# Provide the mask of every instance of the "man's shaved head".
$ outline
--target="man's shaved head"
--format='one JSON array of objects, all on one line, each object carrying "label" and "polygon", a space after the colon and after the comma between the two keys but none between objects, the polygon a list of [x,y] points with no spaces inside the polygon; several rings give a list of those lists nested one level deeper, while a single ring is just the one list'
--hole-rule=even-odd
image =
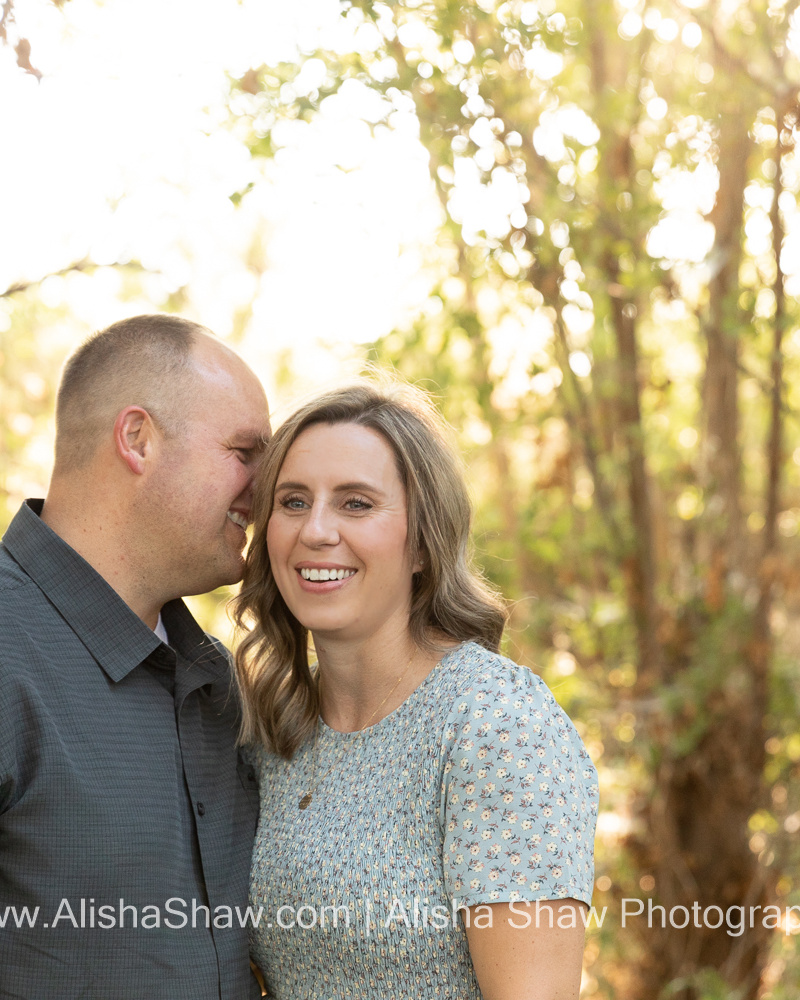
[{"label": "man's shaved head", "polygon": [[202,593],[241,580],[247,525],[251,518],[253,475],[270,433],[267,399],[259,380],[242,359],[203,326],[172,315],[142,315],[113,324],[86,341],[67,362],[57,398],[56,464],[42,513],[43,520],[103,576],[152,629],[162,605],[173,598]]},{"label": "man's shaved head", "polygon": [[70,358],[65,367],[57,397],[55,472],[67,473],[82,469],[91,461],[101,440],[112,428],[117,414],[127,406],[139,406],[146,410],[167,437],[181,433],[182,417],[190,400],[193,380],[192,350],[199,339],[213,336],[205,327],[177,316],[160,314],[138,316],[115,323],[90,337]]}]

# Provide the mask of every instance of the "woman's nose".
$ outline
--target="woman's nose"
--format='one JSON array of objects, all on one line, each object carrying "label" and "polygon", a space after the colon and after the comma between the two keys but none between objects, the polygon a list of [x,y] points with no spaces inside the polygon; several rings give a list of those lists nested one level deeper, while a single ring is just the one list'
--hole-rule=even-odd
[{"label": "woman's nose", "polygon": [[302,541],[309,546],[331,545],[338,543],[339,537],[334,514],[327,505],[314,503],[304,520],[300,536]]}]

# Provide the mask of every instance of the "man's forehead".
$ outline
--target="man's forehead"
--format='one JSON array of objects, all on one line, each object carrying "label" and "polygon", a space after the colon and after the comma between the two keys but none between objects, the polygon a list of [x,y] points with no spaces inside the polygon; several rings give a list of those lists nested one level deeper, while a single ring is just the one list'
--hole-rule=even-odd
[{"label": "man's forehead", "polygon": [[[226,416],[219,415],[217,426],[224,434],[227,443],[232,447],[239,447],[252,450],[263,448],[269,441],[271,437],[271,429],[265,398],[262,405],[255,409],[244,405],[238,406],[232,411],[229,410]],[[213,411],[211,416],[214,421]]]},{"label": "man's forehead", "polygon": [[204,384],[207,391],[239,391],[243,387],[264,391],[255,375],[243,361],[231,352],[208,352],[192,356],[191,368],[198,379]]},{"label": "man's forehead", "polygon": [[193,347],[191,365],[195,383],[193,393],[195,400],[192,409],[200,421],[214,426],[216,434],[222,437],[228,446],[252,450],[260,449],[271,435],[266,395],[260,381],[243,360],[225,345],[207,336],[198,336]]},{"label": "man's forehead", "polygon": [[191,363],[192,368],[200,383],[197,390],[206,392],[209,396],[234,394],[240,398],[245,393],[245,398],[266,409],[266,397],[263,387],[255,374],[240,357],[222,345],[213,344],[200,353],[194,354]]}]

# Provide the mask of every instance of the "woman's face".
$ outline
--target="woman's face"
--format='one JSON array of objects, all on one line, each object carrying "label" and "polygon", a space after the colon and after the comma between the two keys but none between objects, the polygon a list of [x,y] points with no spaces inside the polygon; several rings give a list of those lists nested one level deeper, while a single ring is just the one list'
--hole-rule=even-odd
[{"label": "woman's face", "polygon": [[272,513],[267,528],[267,545],[274,579],[288,607],[301,624],[319,636],[329,635],[348,640],[365,640],[384,632],[394,634],[407,626],[413,573],[421,568],[412,564],[408,546],[406,497],[391,448],[381,434],[355,423],[313,425],[301,433],[292,445],[279,472]]}]

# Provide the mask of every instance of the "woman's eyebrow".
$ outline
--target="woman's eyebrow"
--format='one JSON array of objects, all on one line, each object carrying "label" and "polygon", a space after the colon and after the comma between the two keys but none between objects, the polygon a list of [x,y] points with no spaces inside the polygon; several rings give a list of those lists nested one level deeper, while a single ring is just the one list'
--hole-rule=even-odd
[{"label": "woman's eyebrow", "polygon": [[276,484],[275,490],[283,489],[304,490],[308,489],[307,485],[303,483],[295,481],[283,481]]},{"label": "woman's eyebrow", "polygon": [[363,492],[369,492],[373,494],[378,494],[383,496],[384,492],[376,485],[371,483],[359,481],[354,481],[341,484],[335,487],[336,492],[354,491]]},{"label": "woman's eyebrow", "polygon": [[[375,495],[385,496],[384,491],[375,485],[367,482],[358,481],[354,481],[340,484],[334,487],[334,492],[338,493],[351,491],[364,492],[368,492]],[[309,490],[308,484],[296,481],[282,481],[275,486],[276,491],[280,489]]]}]

